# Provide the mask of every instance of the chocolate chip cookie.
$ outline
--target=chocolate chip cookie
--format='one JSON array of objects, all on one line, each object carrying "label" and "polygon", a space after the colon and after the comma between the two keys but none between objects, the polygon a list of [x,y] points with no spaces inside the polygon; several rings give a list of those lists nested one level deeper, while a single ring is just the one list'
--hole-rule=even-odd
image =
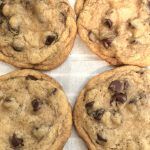
[{"label": "chocolate chip cookie", "polygon": [[76,13],[78,17],[77,24],[79,33],[84,42],[87,44],[90,49],[100,57],[105,60],[111,64],[116,65],[120,65],[125,64],[141,66],[150,66],[150,15],[149,17],[150,11],[150,0],[77,0],[75,10],[76,8]]},{"label": "chocolate chip cookie", "polygon": [[72,121],[71,108],[63,91],[60,85],[53,79],[39,72],[31,70],[19,70],[0,77],[0,150],[58,150],[62,149],[64,145],[71,133]]},{"label": "chocolate chip cookie", "polygon": [[77,130],[79,134],[84,140],[87,144],[90,150],[149,150],[150,148],[150,70],[143,69],[138,67],[130,66],[125,66],[101,74],[91,79],[85,87],[81,92],[76,103],[74,111],[74,122]]},{"label": "chocolate chip cookie", "polygon": [[31,68],[45,70],[50,70],[58,66],[63,63],[69,54],[72,48],[74,41],[76,33],[76,29],[75,16],[73,11],[67,0],[56,0],[58,1],[52,0],[0,0],[0,60],[21,68]]}]

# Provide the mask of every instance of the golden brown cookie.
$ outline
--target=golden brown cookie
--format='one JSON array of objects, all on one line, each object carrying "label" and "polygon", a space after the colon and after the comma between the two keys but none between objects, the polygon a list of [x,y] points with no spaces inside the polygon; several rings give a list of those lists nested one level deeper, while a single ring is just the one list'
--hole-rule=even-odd
[{"label": "golden brown cookie", "polygon": [[78,19],[77,21],[78,31],[80,36],[90,49],[100,57],[108,62],[113,65],[120,65],[125,64],[141,66],[149,66],[150,64],[150,16],[149,18],[150,10],[150,4],[149,0],[77,0],[75,8]]},{"label": "golden brown cookie", "polygon": [[53,69],[63,63],[69,54],[72,48],[74,41],[76,33],[76,29],[75,16],[73,11],[67,0],[59,0],[55,1],[53,0],[1,0],[0,3],[0,60],[21,68],[30,68],[44,70],[49,70]]},{"label": "golden brown cookie", "polygon": [[4,75],[0,77],[0,150],[50,150],[48,149],[57,150],[63,149],[63,147],[69,137],[71,133],[72,123],[72,117],[70,104],[68,103],[67,98],[61,86],[55,80],[48,76],[39,72],[31,70],[20,70]]},{"label": "golden brown cookie", "polygon": [[125,66],[109,71],[107,71],[91,79],[85,87],[81,92],[77,100],[74,111],[74,121],[76,128],[78,132],[81,137],[85,141],[87,145],[90,150],[150,150],[150,70],[144,69],[138,67],[130,66]]}]

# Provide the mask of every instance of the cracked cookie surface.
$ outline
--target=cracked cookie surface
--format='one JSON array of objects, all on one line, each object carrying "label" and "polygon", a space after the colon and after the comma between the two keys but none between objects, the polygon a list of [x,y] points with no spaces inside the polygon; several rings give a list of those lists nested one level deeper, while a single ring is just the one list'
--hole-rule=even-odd
[{"label": "cracked cookie surface", "polygon": [[77,100],[74,111],[74,122],[77,130],[79,134],[84,140],[88,146],[90,150],[150,150],[150,70],[143,69],[138,67],[130,66],[125,66],[127,67],[122,67],[109,71],[103,73],[91,79],[85,87],[81,92]]},{"label": "cracked cookie surface", "polygon": [[62,149],[65,143],[71,134],[72,122],[71,108],[69,104],[61,86],[53,79],[48,76],[36,71],[30,70],[19,70],[0,77],[0,139],[0,150],[50,150],[48,149],[58,150]]},{"label": "cracked cookie surface", "polygon": [[145,66],[150,66],[150,15],[149,17],[150,11],[150,4],[149,0],[77,0],[75,10],[76,8],[76,13],[78,17],[77,23],[79,35],[88,46],[91,50],[103,59],[110,63],[114,65],[128,64],[132,65]]},{"label": "cracked cookie surface", "polygon": [[63,63],[69,54],[72,48],[74,41],[76,33],[76,26],[74,13],[72,9],[67,0],[56,0],[58,1],[50,0],[1,0],[0,3],[0,60],[4,61],[18,67],[25,68],[31,68],[45,70],[50,70],[58,66]]}]

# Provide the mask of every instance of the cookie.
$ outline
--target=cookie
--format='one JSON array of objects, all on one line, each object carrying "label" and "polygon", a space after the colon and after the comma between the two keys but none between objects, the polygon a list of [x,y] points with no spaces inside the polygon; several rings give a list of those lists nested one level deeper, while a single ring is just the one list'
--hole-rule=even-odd
[{"label": "cookie", "polygon": [[87,145],[90,150],[150,150],[150,70],[143,69],[139,67],[129,66],[121,67],[116,69],[103,73],[91,79],[85,87],[81,92],[77,100],[74,111],[74,122],[79,135],[83,138]]},{"label": "cookie", "polygon": [[49,150],[47,149],[58,150],[62,149],[65,143],[71,134],[72,122],[71,108],[68,102],[64,92],[62,88],[55,80],[48,76],[36,71],[30,70],[19,70],[0,77],[0,139],[0,150]]},{"label": "cookie", "polygon": [[24,68],[30,68],[44,70],[50,70],[55,68],[62,64],[68,56],[72,48],[74,41],[76,33],[76,29],[75,16],[73,11],[67,0],[56,0],[58,1],[52,0],[0,0],[0,60],[13,65],[17,67]]},{"label": "cookie", "polygon": [[113,65],[122,65],[124,64],[142,66],[149,66],[150,64],[150,25],[150,20],[149,16],[150,12],[150,4],[149,0],[77,0],[75,8],[78,19],[77,21],[78,31],[80,36],[90,49],[100,57],[108,62]]}]

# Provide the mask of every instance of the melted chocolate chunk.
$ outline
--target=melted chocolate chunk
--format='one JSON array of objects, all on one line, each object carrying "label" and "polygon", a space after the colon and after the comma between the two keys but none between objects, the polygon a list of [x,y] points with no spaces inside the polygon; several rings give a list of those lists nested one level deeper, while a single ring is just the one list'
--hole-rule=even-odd
[{"label": "melted chocolate chunk", "polygon": [[15,148],[21,147],[24,146],[24,142],[22,138],[18,138],[15,133],[14,133],[10,141],[12,146]]},{"label": "melted chocolate chunk", "polygon": [[130,44],[137,44],[138,42],[137,43],[136,39],[132,39],[130,42]]},{"label": "melted chocolate chunk", "polygon": [[30,10],[30,11],[34,9],[33,8],[32,1],[28,0],[24,1],[23,0],[23,4],[25,8],[25,9]]},{"label": "melted chocolate chunk", "polygon": [[106,39],[102,39],[101,41],[104,47],[107,49],[110,47],[111,47],[112,40],[108,39],[110,38],[104,38]]},{"label": "melted chocolate chunk", "polygon": [[145,74],[144,73],[144,71],[142,70],[138,71],[135,72],[141,75]]},{"label": "melted chocolate chunk", "polygon": [[13,45],[12,46],[13,50],[17,52],[20,52],[24,49]]},{"label": "melted chocolate chunk", "polygon": [[97,134],[97,138],[96,143],[102,145],[107,142],[107,139],[102,136],[99,134]]},{"label": "melted chocolate chunk", "polygon": [[127,90],[129,87],[129,83],[126,79],[124,82],[124,90]]},{"label": "melted chocolate chunk", "polygon": [[4,3],[2,0],[0,0],[0,23],[1,25],[4,21],[5,16],[3,14],[2,10],[5,4]]},{"label": "melted chocolate chunk", "polygon": [[94,119],[97,120],[101,120],[101,119],[103,116],[105,112],[106,111],[102,108],[100,109],[99,109],[93,112],[92,114]]},{"label": "melted chocolate chunk", "polygon": [[126,80],[122,82],[118,80],[115,80],[111,82],[108,88],[108,89],[112,91],[112,92],[119,93],[123,92],[123,91],[128,89],[129,85],[129,82]]},{"label": "melted chocolate chunk", "polygon": [[4,6],[4,2],[1,0],[0,1],[0,14],[2,14],[2,10]]},{"label": "melted chocolate chunk", "polygon": [[5,102],[9,102],[7,103],[11,102],[10,98],[6,97],[4,101]]},{"label": "melted chocolate chunk", "polygon": [[34,80],[34,81],[38,80],[35,76],[31,75],[27,75],[29,76],[26,76],[26,80]]},{"label": "melted chocolate chunk", "polygon": [[50,96],[53,95],[55,95],[57,91],[57,88],[53,88],[52,90],[51,88],[50,95]]},{"label": "melted chocolate chunk", "polygon": [[47,36],[45,43],[45,45],[49,46],[50,45],[55,41],[57,37],[55,36],[57,35],[51,35]]},{"label": "melted chocolate chunk", "polygon": [[89,114],[90,116],[92,112],[92,108],[94,104],[94,101],[92,101],[85,104],[85,106],[88,116]]},{"label": "melted chocolate chunk", "polygon": [[148,1],[148,4],[147,4],[150,10],[150,1]]},{"label": "melted chocolate chunk", "polygon": [[140,98],[138,99],[146,98],[146,94],[143,92],[139,92],[138,97]]},{"label": "melted chocolate chunk", "polygon": [[3,2],[0,1],[0,24],[2,24],[4,20],[4,16],[2,12],[3,6],[4,6]]},{"label": "melted chocolate chunk", "polygon": [[128,26],[129,28],[134,29],[135,29],[135,25],[134,27],[130,21],[128,24]]},{"label": "melted chocolate chunk", "polygon": [[118,112],[119,114],[118,110],[113,109],[110,111],[113,116],[115,116]]},{"label": "melted chocolate chunk", "polygon": [[111,82],[109,86],[109,88],[111,91],[119,93],[122,89],[122,84],[119,80],[115,80]]},{"label": "melted chocolate chunk", "polygon": [[41,104],[42,104],[40,100],[38,99],[34,99],[31,104],[32,104],[33,110],[34,111],[36,112],[37,111],[41,108]]},{"label": "melted chocolate chunk", "polygon": [[113,24],[111,20],[109,19],[105,19],[104,21],[104,25],[108,27],[109,28],[111,28]]},{"label": "melted chocolate chunk", "polygon": [[86,103],[85,106],[86,110],[88,108],[92,108],[93,107],[94,101],[93,101]]},{"label": "melted chocolate chunk", "polygon": [[129,101],[128,104],[135,104],[137,100],[135,99],[133,99]]},{"label": "melted chocolate chunk", "polygon": [[67,19],[67,18],[66,14],[61,12],[60,15],[60,21],[65,24]]},{"label": "melted chocolate chunk", "polygon": [[0,12],[0,24],[4,23],[3,22],[3,17]]},{"label": "melted chocolate chunk", "polygon": [[120,93],[115,93],[112,97],[112,98],[110,102],[111,105],[113,102],[122,103],[122,104],[126,102],[127,98],[126,94]]}]

